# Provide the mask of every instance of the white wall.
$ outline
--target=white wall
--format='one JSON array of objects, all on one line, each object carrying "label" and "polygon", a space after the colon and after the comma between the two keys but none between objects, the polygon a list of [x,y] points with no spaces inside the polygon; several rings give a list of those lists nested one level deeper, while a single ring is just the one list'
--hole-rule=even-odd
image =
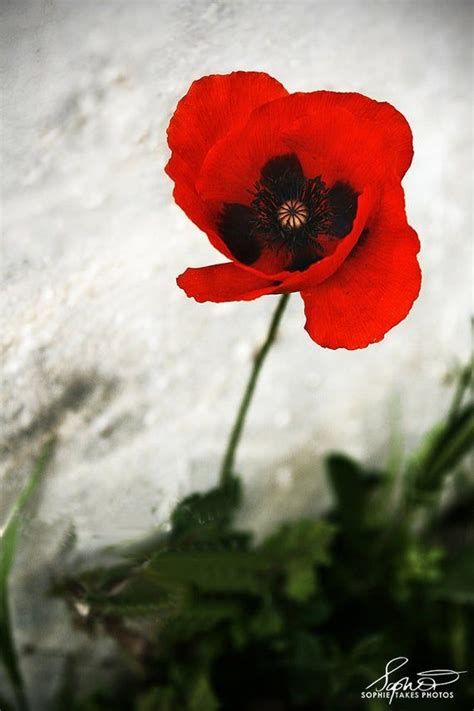
[{"label": "white wall", "polygon": [[0,515],[5,516],[38,440],[52,426],[59,427],[60,442],[53,470],[48,475],[37,516],[56,531],[72,518],[84,543],[118,539],[164,521],[177,496],[210,483],[248,371],[251,355],[263,334],[275,301],[270,297],[249,304],[198,305],[175,286],[175,277],[186,268],[220,261],[205,237],[172,202],[172,184],[162,171],[168,155],[164,133],[175,104],[195,77],[239,68],[265,70],[282,81],[290,91],[319,89],[355,90],[396,105],[409,119],[415,138],[415,160],[405,180],[408,218],[421,236],[424,281],[421,295],[408,318],[379,344],[354,352],[322,350],[306,336],[301,299],[294,294],[277,344],[263,373],[239,458],[257,520],[314,505],[320,481],[313,457],[335,447],[372,460],[385,452],[390,428],[390,413],[402,409],[402,427],[409,445],[440,415],[448,394],[441,384],[444,373],[469,351],[471,205],[470,200],[470,3],[451,2],[165,2],[8,2],[3,4],[4,81],[3,182],[4,281],[3,314],[5,423],[1,430],[8,452]]}]

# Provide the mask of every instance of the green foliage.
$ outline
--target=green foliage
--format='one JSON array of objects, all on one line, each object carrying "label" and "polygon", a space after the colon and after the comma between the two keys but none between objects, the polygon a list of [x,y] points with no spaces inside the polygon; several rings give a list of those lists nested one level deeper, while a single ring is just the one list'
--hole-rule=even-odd
[{"label": "green foliage", "polygon": [[447,419],[431,431],[409,463],[409,475],[412,479],[412,486],[415,492],[421,496],[426,493],[432,493],[438,491],[443,482],[444,476],[455,469],[464,456],[471,450],[474,439],[474,407],[473,403],[468,403],[451,417]]},{"label": "green foliage", "polygon": [[212,489],[204,494],[200,493],[193,494],[178,504],[171,517],[172,530],[169,539],[172,543],[191,544],[189,543],[221,540],[228,535],[232,535],[232,524],[234,515],[242,500],[241,482],[237,477],[229,476],[223,486]]},{"label": "green foliage", "polygon": [[210,550],[186,552],[182,550],[176,551],[163,551],[152,558],[148,567],[149,571],[167,588],[170,584],[179,585],[188,585],[205,592],[222,592],[231,591],[248,594],[257,592],[262,586],[262,576],[268,563],[253,551],[238,551],[226,550],[216,551]]},{"label": "green foliage", "polygon": [[328,564],[329,560],[328,550],[334,533],[333,527],[323,521],[301,520],[294,523],[284,525],[261,545],[261,549],[266,557],[279,566],[284,578],[284,591],[288,598],[298,601],[303,602],[309,598],[315,593],[317,580],[316,575],[317,566]]},{"label": "green foliage", "polygon": [[472,369],[473,363],[469,363],[459,374],[453,401],[447,417],[430,431],[419,447],[410,458],[407,468],[407,495],[418,501],[424,502],[430,495],[436,495],[442,488],[445,476],[456,469],[460,463],[472,449],[474,438],[474,403],[472,399],[463,404],[464,397],[472,383]]},{"label": "green foliage", "polygon": [[[236,476],[209,492],[192,495],[179,504],[172,517],[172,529],[167,536],[152,537],[116,567],[91,569],[64,586],[73,607],[78,600],[87,606],[90,614],[76,621],[89,630],[111,634],[131,658],[128,683],[107,689],[83,702],[72,697],[64,708],[85,711],[112,708],[117,711],[262,711],[269,708],[278,711],[381,711],[390,708],[384,700],[361,700],[361,692],[383,673],[386,662],[397,656],[408,656],[414,672],[431,668],[469,669],[470,652],[474,647],[474,564],[472,507],[474,486],[471,475],[460,475],[472,440],[472,405],[464,403],[468,380],[464,369],[449,414],[404,464],[401,460],[394,475],[390,468],[370,469],[341,454],[331,454],[326,461],[327,480],[334,499],[330,510],[323,516],[286,523],[259,543],[249,533],[235,530],[234,518],[241,502],[241,487]],[[474,695],[473,679],[467,674],[453,688],[459,709]],[[446,480],[463,482],[446,497]],[[437,709],[453,708],[453,702],[436,701]],[[415,701],[417,709],[432,708],[432,702]]]}]

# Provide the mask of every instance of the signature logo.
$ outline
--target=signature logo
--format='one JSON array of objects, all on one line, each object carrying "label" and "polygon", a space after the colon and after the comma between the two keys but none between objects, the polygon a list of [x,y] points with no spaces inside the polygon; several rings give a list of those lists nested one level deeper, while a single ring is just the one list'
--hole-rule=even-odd
[{"label": "signature logo", "polygon": [[377,698],[384,698],[389,700],[390,705],[394,699],[417,699],[421,698],[438,699],[454,698],[454,693],[445,689],[439,690],[439,687],[445,687],[458,681],[461,674],[468,673],[464,671],[456,671],[448,669],[433,669],[416,673],[416,678],[412,679],[408,676],[400,676],[397,672],[408,663],[409,659],[405,657],[396,657],[386,664],[384,674],[366,687],[365,691],[361,695],[364,699]]}]

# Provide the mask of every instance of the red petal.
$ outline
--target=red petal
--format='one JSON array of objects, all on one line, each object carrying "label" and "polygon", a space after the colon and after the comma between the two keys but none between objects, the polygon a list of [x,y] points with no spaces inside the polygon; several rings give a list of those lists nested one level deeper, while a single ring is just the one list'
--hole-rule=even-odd
[{"label": "red petal", "polygon": [[175,152],[170,159],[166,167],[166,172],[175,182],[173,194],[176,203],[197,226],[207,234],[212,245],[229,259],[233,258],[229,250],[214,228],[217,221],[216,211],[210,203],[205,203],[196,192],[194,185],[194,180],[188,165]]},{"label": "red petal", "polygon": [[327,94],[331,94],[332,101],[361,119],[366,119],[375,125],[388,154],[387,160],[393,164],[398,177],[402,178],[410,166],[413,155],[413,145],[411,129],[406,119],[397,109],[387,102],[379,102],[358,93],[343,93],[321,92]]},{"label": "red petal", "polygon": [[199,302],[211,301],[213,302],[244,301],[252,300],[264,295],[274,293],[278,289],[271,280],[262,278],[257,275],[246,270],[233,263],[227,263],[198,268],[190,268],[177,278],[177,285],[186,292],[187,296],[192,297]]},{"label": "red petal", "polygon": [[260,107],[253,112],[245,126],[235,128],[209,152],[203,164],[196,189],[205,199],[248,204],[250,200],[248,190],[253,188],[260,175],[261,168],[272,156],[295,151],[302,162],[307,178],[322,174],[328,185],[340,178],[349,182],[360,191],[368,182],[379,179],[381,174],[400,177],[409,165],[413,153],[410,128],[404,118],[390,104],[381,104],[361,95],[321,91],[306,94],[298,93],[274,100]]},{"label": "red petal", "polygon": [[332,277],[309,291],[303,291],[302,296],[305,302],[306,328],[311,338],[324,347],[353,349],[362,348],[383,338],[386,332],[405,318],[418,295],[421,282],[421,275],[416,256],[419,250],[419,242],[416,233],[406,222],[403,191],[399,185],[392,186],[383,193],[379,210],[371,216],[367,225],[368,229],[346,261]]},{"label": "red petal", "polygon": [[233,258],[229,250],[215,230],[216,218],[216,206],[205,204],[195,189],[196,176],[207,153],[214,143],[220,139],[233,128],[244,124],[253,109],[270,100],[288,94],[283,86],[267,74],[254,72],[235,72],[228,75],[214,75],[203,77],[192,84],[186,96],[181,99],[168,127],[168,142],[172,151],[172,155],[165,169],[168,174],[175,182],[174,197],[176,202],[194,223],[207,234],[213,246],[228,258]]},{"label": "red petal", "polygon": [[283,99],[277,99],[261,106],[253,112],[244,127],[236,127],[210,150],[202,166],[196,186],[197,191],[204,199],[233,203],[250,204],[252,198],[249,191],[253,190],[264,165],[272,157],[291,152],[284,142],[284,133],[300,115],[300,104],[296,95],[294,94]]},{"label": "red petal", "polygon": [[212,146],[232,129],[243,125],[253,109],[269,101],[288,94],[285,88],[276,80],[264,73],[239,71],[226,75],[210,75],[193,82],[188,92],[179,102],[168,128],[168,142],[171,150],[178,153],[196,175],[205,157]]}]

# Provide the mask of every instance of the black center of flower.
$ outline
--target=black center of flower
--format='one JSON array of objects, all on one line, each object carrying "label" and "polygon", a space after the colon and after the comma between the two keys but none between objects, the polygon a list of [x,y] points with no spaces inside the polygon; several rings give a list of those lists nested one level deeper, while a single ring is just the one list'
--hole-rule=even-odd
[{"label": "black center of flower", "polygon": [[320,176],[313,179],[305,179],[299,160],[294,153],[273,158],[267,162],[261,172],[261,179],[256,183],[251,206],[254,211],[254,233],[262,238],[274,249],[285,249],[293,252],[298,249],[312,246],[317,252],[317,235],[327,231],[331,224],[331,207],[328,197],[328,191]]},{"label": "black center of flower", "polygon": [[219,233],[235,257],[246,264],[253,264],[266,249],[278,253],[284,262],[284,268],[294,271],[305,269],[324,255],[320,242],[321,235],[337,238],[344,236],[350,231],[357,210],[357,195],[348,184],[339,182],[329,189],[320,176],[313,178],[306,178],[296,154],[284,154],[270,159],[261,170],[261,176],[251,191],[252,199],[250,206],[233,203],[225,203],[219,224]]}]

